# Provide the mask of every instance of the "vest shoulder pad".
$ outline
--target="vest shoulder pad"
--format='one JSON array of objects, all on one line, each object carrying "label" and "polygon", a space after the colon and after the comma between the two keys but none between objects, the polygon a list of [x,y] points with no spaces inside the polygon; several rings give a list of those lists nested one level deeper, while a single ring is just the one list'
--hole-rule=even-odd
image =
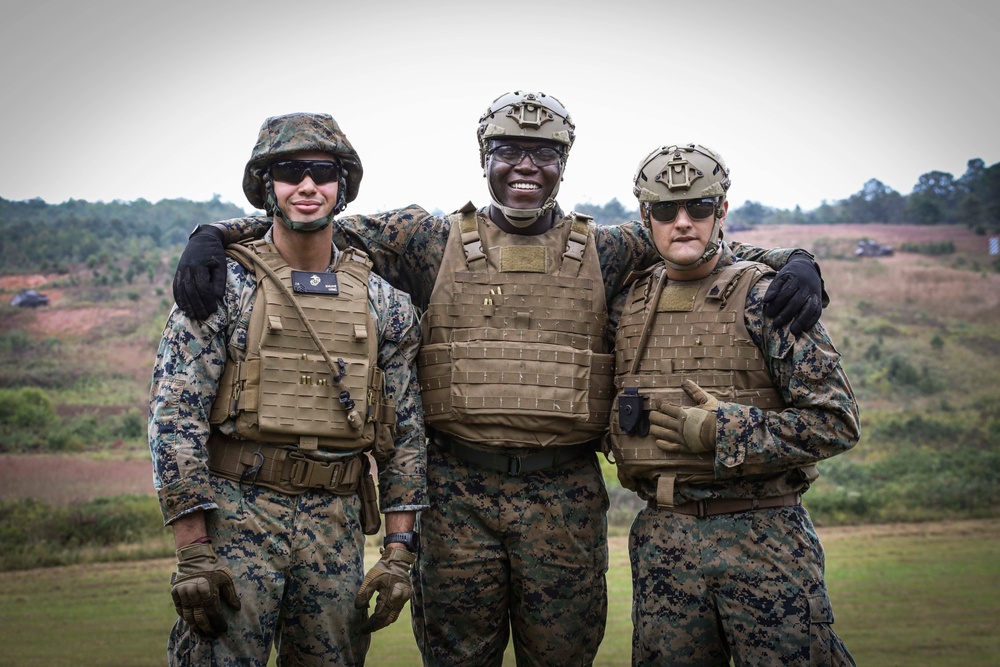
[{"label": "vest shoulder pad", "polygon": [[628,287],[635,283],[642,281],[651,277],[656,269],[663,265],[654,265],[654,266],[641,270],[635,270],[628,273],[622,286]]},{"label": "vest shoulder pad", "polygon": [[342,266],[349,265],[347,262],[356,262],[364,266],[366,270],[370,271],[373,266],[373,262],[366,253],[351,246],[347,246],[341,250],[340,256],[337,264],[334,270],[339,270]]}]

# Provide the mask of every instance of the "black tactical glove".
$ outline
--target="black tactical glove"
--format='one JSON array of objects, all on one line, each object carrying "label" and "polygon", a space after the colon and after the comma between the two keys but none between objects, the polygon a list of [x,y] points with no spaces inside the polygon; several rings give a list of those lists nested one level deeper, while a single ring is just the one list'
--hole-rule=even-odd
[{"label": "black tactical glove", "polygon": [[365,576],[354,603],[356,608],[366,608],[376,589],[378,593],[375,610],[360,630],[364,633],[370,633],[383,628],[394,622],[413,592],[409,572],[410,567],[415,561],[416,555],[402,548],[386,547],[383,551],[381,557]]},{"label": "black tactical glove", "polygon": [[668,452],[690,452],[695,453],[714,452],[716,445],[716,436],[718,400],[706,392],[698,385],[689,379],[682,383],[683,390],[698,403],[698,407],[684,407],[664,401],[659,404],[658,409],[649,411],[650,424],[649,433],[656,438],[655,443],[661,450]]},{"label": "black tactical glove", "polygon": [[178,307],[188,316],[198,320],[205,320],[215,312],[222,301],[225,290],[226,278],[226,258],[222,231],[211,225],[200,225],[192,234],[179,260],[172,284],[173,296]]},{"label": "black tactical glove", "polygon": [[773,318],[775,328],[780,328],[790,324],[790,331],[796,337],[813,327],[819,319],[822,311],[823,284],[819,268],[815,261],[803,252],[797,252],[792,254],[785,266],[780,270],[768,288],[764,297],[765,315]]},{"label": "black tactical glove", "polygon": [[229,628],[223,615],[221,601],[225,601],[231,607],[238,610],[242,607],[236,592],[231,571],[219,563],[219,559],[209,543],[195,543],[176,550],[177,560],[177,571],[171,575],[171,593],[177,613],[197,635],[212,638],[217,637]]}]

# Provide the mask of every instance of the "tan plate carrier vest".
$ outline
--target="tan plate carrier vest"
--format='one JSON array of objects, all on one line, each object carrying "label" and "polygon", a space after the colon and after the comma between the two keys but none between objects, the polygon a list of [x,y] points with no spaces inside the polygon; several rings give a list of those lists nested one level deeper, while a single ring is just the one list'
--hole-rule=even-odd
[{"label": "tan plate carrier vest", "polygon": [[[271,244],[261,240],[228,246],[226,253],[254,272],[259,283],[248,329],[246,358],[242,361],[228,360],[209,421],[216,425],[229,418],[236,418],[236,435],[252,440],[297,444],[300,450],[356,450],[374,444],[378,436],[379,446],[391,446],[396,417],[394,401],[383,396],[384,377],[377,365],[377,333],[368,309],[368,282],[371,263],[365,255],[350,248],[342,252],[335,271],[338,289],[336,293],[307,293],[293,283],[292,270]],[[288,290],[276,287],[275,280],[280,281]],[[329,274],[312,274],[316,280]],[[295,272],[308,278],[310,272]]]},{"label": "tan plate carrier vest", "polygon": [[642,399],[642,410],[654,409],[663,400],[686,406],[697,405],[680,386],[688,378],[720,400],[754,406],[776,412],[786,407],[778,390],[774,388],[761,350],[754,344],[745,326],[744,311],[748,291],[760,278],[773,272],[765,265],[741,260],[700,281],[668,282],[663,264],[656,266],[632,284],[616,336],[617,390],[610,425],[612,452],[621,472],[630,477],[657,480],[657,504],[672,507],[676,482],[704,482],[714,480],[714,453],[666,453],[656,446],[654,436],[629,435],[622,430],[619,419],[622,391],[633,387]]},{"label": "tan plate carrier vest", "polygon": [[593,222],[588,217],[572,214],[572,223],[560,225],[545,234],[530,236],[505,233],[479,216],[470,203],[451,217],[451,229],[442,263],[422,324],[424,340],[418,364],[426,421],[437,430],[469,442],[498,447],[533,447],[577,444],[599,438],[607,427],[613,395],[613,356],[606,351],[605,330],[607,317],[602,274],[595,246]]}]

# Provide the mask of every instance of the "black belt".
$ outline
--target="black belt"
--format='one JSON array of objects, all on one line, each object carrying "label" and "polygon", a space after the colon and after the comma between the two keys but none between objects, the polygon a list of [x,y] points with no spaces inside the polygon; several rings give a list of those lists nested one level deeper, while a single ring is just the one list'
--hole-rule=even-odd
[{"label": "black belt", "polygon": [[654,499],[647,502],[651,509],[658,509],[675,513],[703,518],[724,514],[728,514],[770,508],[797,506],[801,504],[801,493],[792,493],[775,497],[755,499],[740,498],[736,499],[720,498],[691,501],[671,507],[658,506]]},{"label": "black belt", "polygon": [[474,447],[442,433],[434,432],[433,443],[468,464],[510,474],[516,474],[541,471],[570,462],[588,453],[595,452],[600,441],[595,441],[573,445],[547,447],[539,450],[535,449],[528,450],[526,454],[512,454],[488,451]]}]

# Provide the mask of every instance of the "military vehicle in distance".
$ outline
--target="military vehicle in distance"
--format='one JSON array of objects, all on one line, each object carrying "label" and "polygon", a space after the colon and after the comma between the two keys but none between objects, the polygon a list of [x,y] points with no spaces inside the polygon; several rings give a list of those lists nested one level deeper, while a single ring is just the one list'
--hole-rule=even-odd
[{"label": "military vehicle in distance", "polygon": [[11,306],[27,307],[31,308],[48,305],[49,303],[49,297],[34,290],[24,290],[13,297],[10,303]]},{"label": "military vehicle in distance", "polygon": [[883,245],[871,239],[864,239],[857,242],[854,253],[856,257],[878,257],[893,256],[894,252],[893,248],[887,245]]}]

